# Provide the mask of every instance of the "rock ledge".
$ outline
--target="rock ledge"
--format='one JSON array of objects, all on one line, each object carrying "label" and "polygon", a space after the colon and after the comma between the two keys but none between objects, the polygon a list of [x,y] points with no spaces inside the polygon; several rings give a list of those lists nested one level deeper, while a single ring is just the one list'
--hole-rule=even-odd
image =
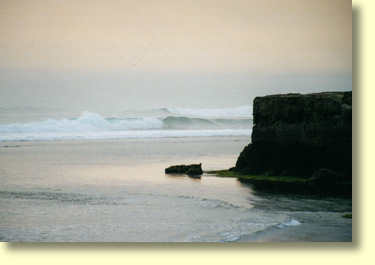
[{"label": "rock ledge", "polygon": [[310,178],[316,172],[320,172],[319,182],[324,174],[329,176],[336,175],[335,179],[351,180],[352,172],[352,92],[326,92],[302,95],[298,94],[273,95],[255,98],[253,105],[253,119],[254,123],[252,135],[252,141],[241,153],[236,164],[235,171],[247,174],[278,175],[299,176]]}]

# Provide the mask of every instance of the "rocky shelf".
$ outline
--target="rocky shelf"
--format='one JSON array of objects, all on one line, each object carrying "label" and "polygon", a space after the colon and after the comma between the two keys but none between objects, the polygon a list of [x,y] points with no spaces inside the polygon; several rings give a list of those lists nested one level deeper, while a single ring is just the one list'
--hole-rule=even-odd
[{"label": "rocky shelf", "polygon": [[219,175],[236,177],[246,182],[280,185],[299,188],[304,187],[317,187],[323,190],[339,190],[343,187],[345,195],[351,193],[352,171],[352,92],[326,92],[303,95],[297,94],[273,95],[255,98],[253,105],[253,130],[250,144],[243,149],[233,169],[216,173]]}]

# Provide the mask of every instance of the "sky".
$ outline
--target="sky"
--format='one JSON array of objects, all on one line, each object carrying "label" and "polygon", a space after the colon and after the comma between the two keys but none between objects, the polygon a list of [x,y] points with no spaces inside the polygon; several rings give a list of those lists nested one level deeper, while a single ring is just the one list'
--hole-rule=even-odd
[{"label": "sky", "polygon": [[139,109],[174,106],[187,107],[227,107],[251,104],[254,97],[268,94],[297,92],[301,93],[352,90],[352,3],[347,0],[191,0],[162,0],[136,1],[128,0],[32,1],[0,0],[0,93],[0,107],[31,106],[40,107],[47,106],[65,108],[100,110],[127,108]]}]

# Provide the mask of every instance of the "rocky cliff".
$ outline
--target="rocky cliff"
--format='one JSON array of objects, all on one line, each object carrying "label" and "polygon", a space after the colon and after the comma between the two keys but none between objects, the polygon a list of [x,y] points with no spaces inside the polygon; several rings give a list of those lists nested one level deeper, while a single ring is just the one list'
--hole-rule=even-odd
[{"label": "rocky cliff", "polygon": [[254,123],[251,142],[241,153],[236,164],[235,171],[248,174],[304,176],[309,178],[318,172],[334,172],[333,175],[338,175],[346,180],[351,179],[352,165],[352,92],[328,92],[303,95],[297,94],[273,95],[255,98],[253,105],[253,119]]}]

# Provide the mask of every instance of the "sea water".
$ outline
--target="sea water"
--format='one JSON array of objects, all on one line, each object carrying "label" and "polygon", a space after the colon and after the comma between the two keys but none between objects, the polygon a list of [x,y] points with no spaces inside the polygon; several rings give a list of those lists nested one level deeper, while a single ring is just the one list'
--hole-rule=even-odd
[{"label": "sea water", "polygon": [[[222,242],[245,241],[332,241],[351,241],[351,220],[342,218],[343,214],[351,211],[351,200],[339,198],[318,198],[311,196],[270,194],[256,189],[233,178],[219,178],[206,173],[199,177],[165,174],[164,169],[173,164],[202,163],[204,170],[225,169],[234,166],[239,153],[250,142],[251,126],[251,108],[244,106],[230,109],[187,109],[169,108],[141,111],[123,111],[122,115],[106,117],[87,111],[76,117],[56,118],[58,114],[43,120],[47,113],[29,111],[26,120],[5,110],[0,131],[0,240],[9,242],[26,241],[39,242],[43,241],[104,242]],[[289,236],[281,235],[279,231],[286,231]]]},{"label": "sea water", "polygon": [[[76,140],[120,139],[129,138],[157,138],[213,136],[249,136],[251,132],[252,121],[251,116],[251,106],[243,106],[239,107],[222,109],[196,109],[164,108],[152,110],[140,111],[131,110],[122,112],[120,117],[104,117],[99,114],[87,111],[83,111],[79,117],[75,117],[58,119],[51,117],[39,120],[38,112],[33,109],[28,110],[29,121],[23,120],[23,115],[18,116],[9,114],[13,110],[5,109],[1,109],[4,114],[0,124],[0,141]],[[34,116],[29,114],[35,112]],[[22,123],[18,122],[21,118]]]}]

